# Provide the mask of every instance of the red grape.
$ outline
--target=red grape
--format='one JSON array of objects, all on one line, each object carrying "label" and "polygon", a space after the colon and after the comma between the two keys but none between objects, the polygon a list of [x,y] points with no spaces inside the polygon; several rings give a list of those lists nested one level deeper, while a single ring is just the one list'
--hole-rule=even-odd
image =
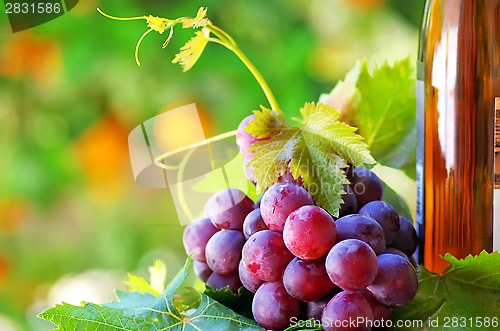
[{"label": "red grape", "polygon": [[218,230],[216,229],[208,218],[203,218],[190,222],[186,227],[183,234],[183,243],[186,253],[189,255],[193,254],[192,257],[195,260],[206,262],[205,252],[205,248],[208,241]]},{"label": "red grape", "polygon": [[264,193],[261,203],[261,213],[264,221],[270,230],[282,232],[287,218],[290,213],[296,209],[305,205],[314,205],[314,202],[311,196],[303,187],[289,183],[279,183],[272,186]]},{"label": "red grape", "polygon": [[275,281],[281,278],[284,269],[293,257],[284,244],[282,235],[276,232],[268,230],[264,230],[255,233],[249,238],[243,247],[242,254],[242,260],[248,270],[260,279],[264,281]]},{"label": "red grape", "polygon": [[374,280],[377,274],[377,256],[371,247],[363,241],[356,239],[346,239],[335,245],[328,254],[326,260],[326,270],[333,283],[345,290],[350,290],[357,291],[371,284]]},{"label": "red grape", "polygon": [[209,277],[212,273],[213,272],[210,268],[206,262],[196,261],[198,260],[193,260],[193,270],[196,276],[204,282],[206,282]]},{"label": "red grape", "polygon": [[212,196],[207,203],[205,210],[214,226],[219,229],[231,229],[242,230],[243,222],[247,214],[254,209],[254,204],[252,200],[246,196],[246,194],[235,188],[229,188],[221,191]]},{"label": "red grape", "polygon": [[416,294],[418,286],[418,279],[417,274],[413,266],[407,259],[395,254],[383,254],[378,256],[378,272],[376,277],[372,284],[368,286],[368,289],[381,304],[392,307],[402,307],[411,301]]},{"label": "red grape", "polygon": [[408,256],[411,256],[415,251],[418,245],[418,237],[415,229],[412,222],[406,218],[402,216],[399,217],[400,223],[400,228],[394,240],[390,246],[394,248],[398,249],[404,253]]},{"label": "red grape", "polygon": [[292,254],[300,258],[311,260],[319,258],[327,254],[336,241],[336,227],[335,222],[328,212],[317,206],[308,205],[298,208],[289,215],[286,221],[283,232],[283,236],[285,244]]},{"label": "red grape", "polygon": [[264,282],[257,277],[246,268],[243,262],[244,261],[240,261],[238,269],[240,280],[244,287],[249,291],[253,293],[255,293],[257,290]]},{"label": "red grape", "polygon": [[350,185],[356,197],[357,203],[357,208],[360,209],[366,204],[372,201],[381,200],[383,196],[383,186],[381,181],[377,175],[368,169],[360,167],[355,167],[349,175],[348,178],[350,182]]},{"label": "red grape", "polygon": [[245,236],[245,239],[248,239],[250,236],[259,231],[268,229],[262,218],[260,208],[256,208],[246,216],[246,217],[243,224],[243,232]]},{"label": "red grape", "polygon": [[288,265],[285,270],[283,276],[283,283],[288,293],[295,298],[302,301],[315,301],[321,299],[331,291],[334,287],[334,286],[325,270],[325,258],[321,258],[316,260],[303,260],[295,257]]},{"label": "red grape", "polygon": [[370,331],[370,324],[373,320],[373,313],[369,304],[361,294],[357,292],[343,291],[336,295],[328,302],[323,311],[321,322],[325,331]]},{"label": "red grape", "polygon": [[274,282],[268,282],[259,287],[259,288],[255,294],[252,305],[252,310],[254,318],[261,326],[267,329],[280,329],[289,326],[291,319],[299,315],[301,306],[300,302],[289,295],[280,280]]},{"label": "red grape", "polygon": [[241,254],[243,246],[245,243],[245,239],[243,233],[237,230],[222,230],[212,236],[208,242],[206,248],[206,260],[210,268],[215,272],[221,274],[227,274],[237,272],[239,262],[241,258]]},{"label": "red grape", "polygon": [[212,289],[217,290],[227,287],[234,293],[237,294],[239,289],[242,285],[240,281],[238,273],[234,273],[225,275],[218,274],[214,272],[209,276],[206,285],[210,286]]}]

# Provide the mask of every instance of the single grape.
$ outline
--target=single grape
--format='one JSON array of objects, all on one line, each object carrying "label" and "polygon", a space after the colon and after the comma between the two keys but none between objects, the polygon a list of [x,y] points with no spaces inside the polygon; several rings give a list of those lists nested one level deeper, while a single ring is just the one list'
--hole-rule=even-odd
[{"label": "single grape", "polygon": [[261,213],[264,221],[270,230],[277,231],[282,233],[288,215],[294,210],[306,205],[314,205],[314,202],[311,196],[303,187],[289,183],[278,183],[267,189],[262,198],[261,205]]},{"label": "single grape", "polygon": [[256,208],[256,209],[249,213],[245,219],[243,225],[243,232],[246,240],[250,237],[250,236],[259,231],[268,229],[262,218],[260,208]]},{"label": "single grape", "polygon": [[258,278],[246,268],[243,262],[244,261],[240,261],[238,269],[240,280],[244,287],[249,291],[253,293],[255,293],[257,290],[264,282]]},{"label": "single grape", "polygon": [[393,313],[391,308],[385,306],[378,302],[371,292],[366,289],[362,289],[359,293],[362,294],[365,299],[369,304],[372,309],[373,315],[373,321],[379,321],[383,323],[382,325],[387,325],[386,321],[392,320]]},{"label": "single grape", "polygon": [[377,255],[383,253],[386,248],[386,243],[383,229],[379,223],[370,217],[357,214],[352,214],[339,218],[336,222],[337,242],[347,239],[358,239],[363,241],[370,245]]},{"label": "single grape", "polygon": [[313,260],[321,257],[327,254],[336,241],[336,227],[335,222],[328,212],[317,206],[308,205],[299,208],[292,212],[286,220],[283,232],[283,238],[286,246],[292,254],[302,259]]},{"label": "single grape", "polygon": [[192,257],[195,260],[206,262],[205,252],[205,248],[208,241],[219,229],[216,229],[208,218],[203,218],[190,222],[186,227],[183,234],[183,243],[186,253],[189,255],[193,254]]},{"label": "single grape", "polygon": [[357,291],[371,284],[377,275],[377,256],[371,247],[363,241],[356,239],[346,239],[335,245],[328,254],[326,260],[326,270],[333,283],[345,290],[350,290]]},{"label": "single grape", "polygon": [[281,281],[276,281],[274,282],[268,282],[259,287],[259,288],[255,294],[252,305],[252,310],[254,318],[259,325],[267,329],[280,329],[289,326],[291,319],[299,316],[301,306],[300,302],[289,295],[286,291]]},{"label": "single grape", "polygon": [[381,304],[391,307],[402,307],[411,301],[416,294],[418,285],[418,279],[416,271],[410,262],[406,259],[395,254],[383,254],[378,256],[378,272],[376,277],[372,284],[368,286],[368,289]]},{"label": "single grape", "polygon": [[235,294],[237,294],[239,289],[242,285],[240,281],[239,276],[237,272],[231,274],[223,275],[213,272],[206,281],[206,285],[210,286],[212,289],[217,290],[227,287]]},{"label": "single grape", "polygon": [[254,209],[254,204],[252,200],[246,196],[246,194],[235,188],[228,188],[217,193],[208,200],[205,210],[214,226],[219,229],[231,229],[242,230],[244,220],[247,214]]},{"label": "single grape", "polygon": [[261,280],[266,281],[275,281],[280,279],[285,268],[292,259],[293,255],[288,250],[285,245],[281,234],[270,230],[262,230],[252,235],[247,241],[243,247],[242,254],[242,260],[248,270]]},{"label": "single grape", "polygon": [[302,301],[315,301],[321,299],[331,291],[334,287],[325,269],[325,257],[314,260],[303,260],[296,257],[289,263],[284,272],[283,277],[283,283],[288,293],[295,298]]},{"label": "single grape", "polygon": [[245,239],[243,233],[237,230],[222,230],[212,236],[208,242],[206,248],[206,261],[210,268],[215,272],[221,274],[227,274],[237,272],[239,262],[241,259],[241,254],[243,246],[245,243]]},{"label": "single grape", "polygon": [[388,246],[394,241],[399,230],[400,229],[399,216],[397,212],[391,205],[386,202],[382,201],[373,201],[368,203],[359,210],[359,214],[367,216],[373,218],[383,227],[385,239]]},{"label": "single grape", "polygon": [[381,200],[383,196],[383,186],[381,181],[377,175],[368,169],[360,167],[355,167],[352,171],[348,177],[352,189],[356,197],[358,210],[368,203],[372,201]]},{"label": "single grape", "polygon": [[399,217],[400,228],[394,240],[390,246],[394,248],[398,249],[404,253],[408,256],[411,256],[415,251],[418,245],[418,237],[415,229],[412,222],[406,218],[402,216]]},{"label": "single grape", "polygon": [[210,268],[206,262],[196,261],[198,260],[193,260],[193,269],[196,276],[204,282],[206,282],[213,271]]},{"label": "single grape", "polygon": [[373,313],[369,304],[361,294],[357,292],[343,291],[336,295],[328,302],[323,311],[321,321],[325,331],[370,331],[370,326],[373,320]]},{"label": "single grape", "polygon": [[346,193],[342,196],[343,204],[342,204],[339,212],[339,216],[341,217],[347,215],[356,213],[357,209],[357,204],[356,197],[351,188],[350,185],[344,185],[344,190]]}]

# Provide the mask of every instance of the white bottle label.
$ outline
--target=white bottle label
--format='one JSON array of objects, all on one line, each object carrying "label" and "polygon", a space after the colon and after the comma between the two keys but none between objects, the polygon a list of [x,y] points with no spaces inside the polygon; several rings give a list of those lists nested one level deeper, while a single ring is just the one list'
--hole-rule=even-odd
[{"label": "white bottle label", "polygon": [[495,99],[495,119],[494,140],[494,177],[493,218],[493,250],[500,251],[500,96]]}]

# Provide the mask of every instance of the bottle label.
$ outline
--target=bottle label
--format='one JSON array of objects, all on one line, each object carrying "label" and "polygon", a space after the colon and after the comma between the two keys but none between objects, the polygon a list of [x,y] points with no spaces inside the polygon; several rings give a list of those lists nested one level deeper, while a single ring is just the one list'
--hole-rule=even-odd
[{"label": "bottle label", "polygon": [[424,66],[423,62],[417,61],[416,100],[417,142],[416,169],[417,199],[416,206],[416,220],[419,225],[424,225],[424,141],[425,137],[424,96],[425,98],[424,91],[423,71]]},{"label": "bottle label", "polygon": [[494,197],[493,206],[494,204],[493,219],[493,249],[500,252],[500,97],[495,98],[495,99],[495,115],[494,142]]}]

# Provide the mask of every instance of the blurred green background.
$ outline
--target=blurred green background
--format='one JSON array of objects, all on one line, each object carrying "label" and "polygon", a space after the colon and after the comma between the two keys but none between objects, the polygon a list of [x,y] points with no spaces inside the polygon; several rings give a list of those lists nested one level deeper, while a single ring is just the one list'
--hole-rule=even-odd
[{"label": "blurred green background", "polygon": [[135,184],[130,167],[127,142],[128,133],[138,124],[168,109],[195,102],[201,113],[208,136],[235,129],[240,120],[266,101],[256,82],[234,55],[218,45],[210,44],[196,66],[185,74],[179,66],[170,63],[179,48],[191,37],[192,31],[177,30],[167,50],[160,49],[166,37],[152,33],[144,40],[140,52],[142,67],[137,67],[133,58],[135,44],[146,28],[145,21],[121,22],[106,19],[97,13],[96,6],[115,16],[156,15],[166,17],[194,16],[200,6],[207,6],[209,19],[230,33],[266,78],[287,116],[296,116],[304,101],[316,101],[320,94],[329,92],[357,61],[366,58],[379,63],[416,54],[418,29],[424,0],[255,0],[251,1],[83,0],[68,14],[36,28],[13,34],[3,9],[0,19],[0,331],[49,330],[51,325],[35,318],[37,313],[61,301],[77,303],[83,300],[108,301],[129,270],[143,274],[154,258],[163,258],[167,263],[171,278],[185,259],[181,239],[183,228],[179,225],[168,190],[147,190]]}]

